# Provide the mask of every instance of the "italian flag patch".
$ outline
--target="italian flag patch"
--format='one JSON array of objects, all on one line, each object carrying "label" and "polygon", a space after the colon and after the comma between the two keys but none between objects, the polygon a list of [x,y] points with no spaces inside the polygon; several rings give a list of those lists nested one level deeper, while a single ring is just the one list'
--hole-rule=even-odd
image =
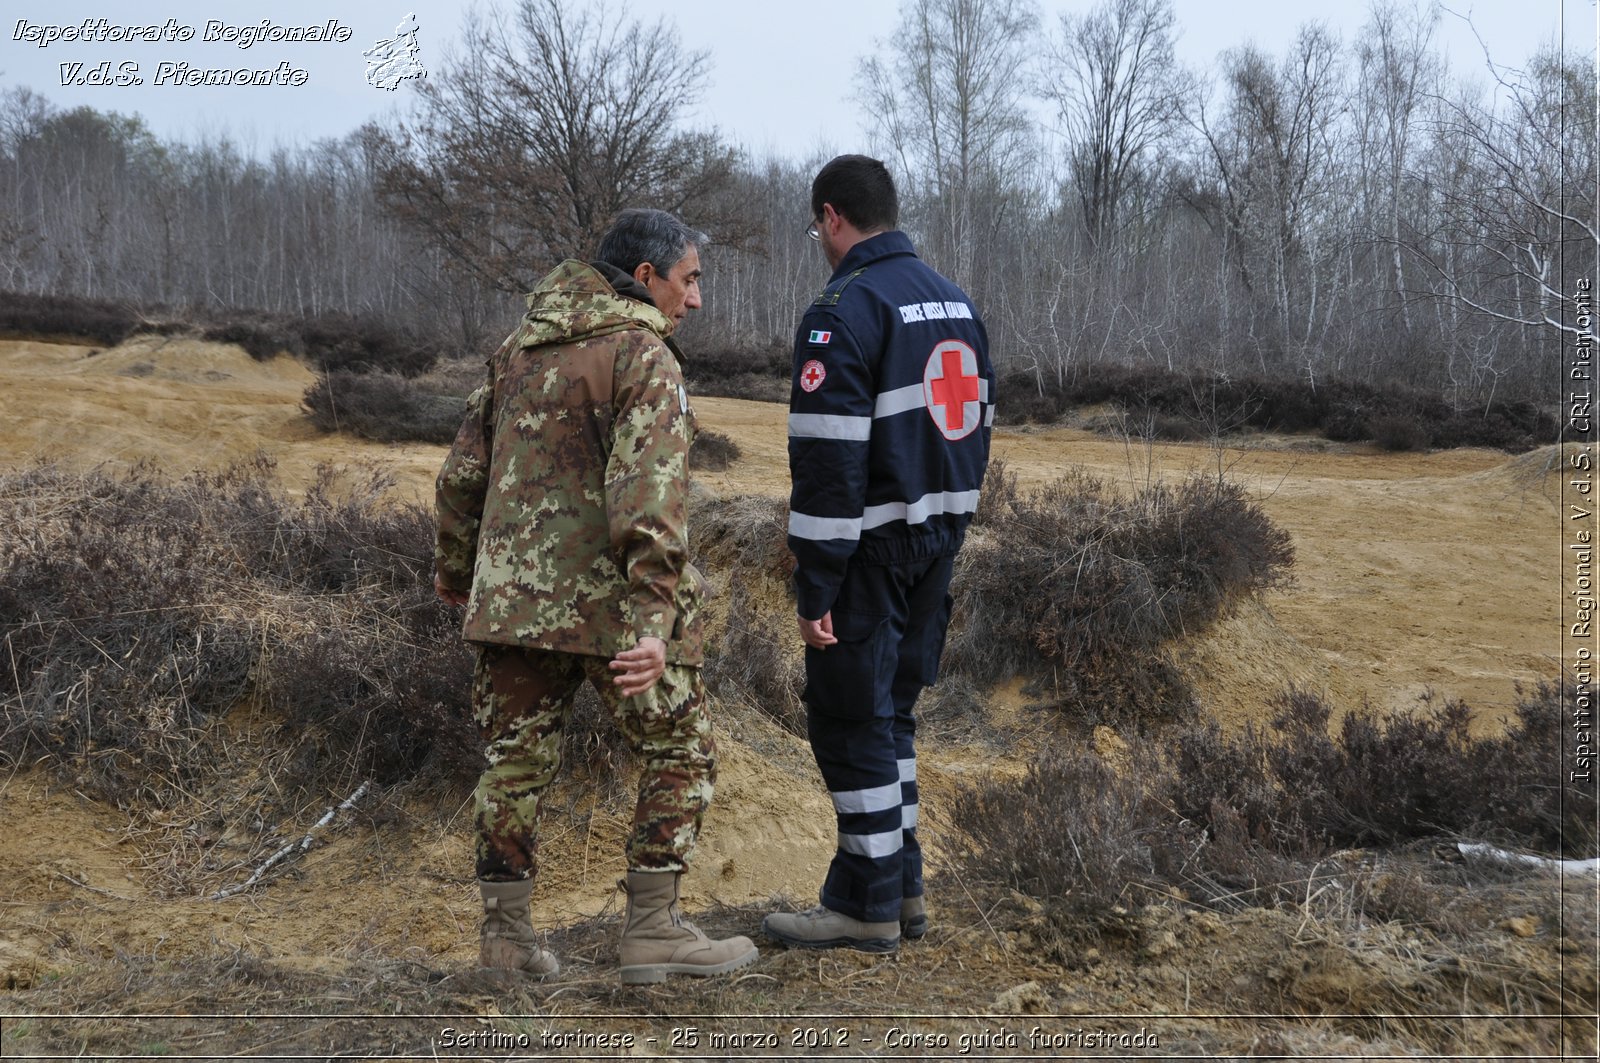
[{"label": "italian flag patch", "polygon": [[812,330],[809,335],[809,344],[825,345],[829,343],[831,339],[831,331],[816,330]]}]

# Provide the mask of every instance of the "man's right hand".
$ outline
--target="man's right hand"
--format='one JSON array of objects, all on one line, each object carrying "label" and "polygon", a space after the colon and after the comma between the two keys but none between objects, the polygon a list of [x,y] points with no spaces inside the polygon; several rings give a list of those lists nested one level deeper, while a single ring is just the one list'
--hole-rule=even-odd
[{"label": "man's right hand", "polygon": [[810,647],[821,650],[838,642],[833,633],[831,610],[820,619],[813,621],[796,615],[802,640]]}]

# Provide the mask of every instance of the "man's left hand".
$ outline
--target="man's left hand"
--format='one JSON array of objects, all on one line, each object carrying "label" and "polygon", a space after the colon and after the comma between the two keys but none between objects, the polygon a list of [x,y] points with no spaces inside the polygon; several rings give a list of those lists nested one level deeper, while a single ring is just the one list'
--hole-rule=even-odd
[{"label": "man's left hand", "polygon": [[647,636],[640,638],[633,649],[621,651],[609,664],[611,671],[620,673],[613,679],[622,697],[632,697],[646,692],[664,672],[666,643],[660,638]]},{"label": "man's left hand", "polygon": [[437,596],[448,605],[457,606],[465,606],[469,599],[469,595],[446,587],[443,582],[442,575],[436,572],[434,582],[434,588]]}]

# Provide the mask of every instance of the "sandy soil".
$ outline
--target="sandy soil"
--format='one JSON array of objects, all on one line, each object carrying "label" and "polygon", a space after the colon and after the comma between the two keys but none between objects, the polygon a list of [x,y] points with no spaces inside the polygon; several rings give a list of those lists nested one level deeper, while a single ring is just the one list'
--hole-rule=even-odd
[{"label": "sandy soil", "polygon": [[[1513,707],[1515,684],[1554,676],[1559,642],[1560,478],[1546,468],[1553,451],[1517,457],[1479,450],[1393,455],[1308,440],[1262,439],[1247,447],[1143,446],[1067,429],[998,431],[994,447],[1026,485],[1045,482],[1073,463],[1127,485],[1223,469],[1257,495],[1272,518],[1291,532],[1298,555],[1296,582],[1179,647],[1209,713],[1232,726],[1261,717],[1267,698],[1290,682],[1325,692],[1338,704],[1410,708],[1423,690],[1467,701],[1489,728]],[[467,966],[476,952],[466,809],[411,809],[413,845],[403,853],[385,851],[378,832],[329,832],[291,875],[249,895],[216,903],[203,894],[244,876],[273,841],[240,842],[233,877],[197,878],[178,859],[193,821],[165,824],[85,800],[41,771],[18,771],[0,782],[8,829],[0,833],[0,988],[24,989],[68,972],[65,958],[104,949],[151,954],[222,948],[264,949],[294,965],[336,964],[369,948],[414,949],[431,964]],[[306,422],[298,402],[314,375],[292,359],[256,362],[231,345],[142,337],[111,351],[29,342],[0,342],[0,464],[14,469],[42,459],[82,466],[150,461],[177,474],[267,452],[289,486],[306,483],[319,464],[382,466],[396,477],[399,497],[425,502],[444,449],[419,445],[379,445],[319,433]],[[718,797],[687,892],[690,907],[749,903],[782,894],[807,903],[832,851],[831,814],[802,742],[770,725],[743,720],[725,733]],[[580,797],[549,823],[536,918],[556,926],[614,907],[627,801]],[[782,495],[787,491],[784,415],[777,405],[703,397],[694,402],[701,425],[734,437],[744,456],[728,470],[699,478],[713,492]],[[960,780],[996,764],[990,753],[947,746],[927,751],[923,769],[930,842],[937,862],[941,809]],[[318,807],[279,827],[280,837],[297,838],[322,810]]]}]

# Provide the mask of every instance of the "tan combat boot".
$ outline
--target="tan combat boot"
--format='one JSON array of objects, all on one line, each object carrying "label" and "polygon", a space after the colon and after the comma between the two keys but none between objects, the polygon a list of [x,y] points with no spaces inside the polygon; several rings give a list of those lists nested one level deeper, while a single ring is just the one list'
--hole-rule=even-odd
[{"label": "tan combat boot", "polygon": [[532,880],[501,882],[478,880],[484,908],[480,950],[480,965],[485,968],[517,971],[540,978],[559,974],[560,964],[554,955],[540,947],[529,918],[529,909]]},{"label": "tan combat boot", "polygon": [[772,913],[764,918],[762,928],[767,935],[790,947],[821,949],[844,947],[871,953],[887,953],[896,951],[900,945],[901,927],[899,921],[865,922],[820,905],[797,913]]},{"label": "tan combat boot", "polygon": [[620,945],[621,981],[625,984],[649,984],[664,981],[670,973],[702,977],[730,972],[754,962],[760,953],[748,937],[738,936],[723,940],[710,939],[691,923],[683,919],[677,908],[679,872],[629,872],[623,887],[628,896],[627,913]]}]

